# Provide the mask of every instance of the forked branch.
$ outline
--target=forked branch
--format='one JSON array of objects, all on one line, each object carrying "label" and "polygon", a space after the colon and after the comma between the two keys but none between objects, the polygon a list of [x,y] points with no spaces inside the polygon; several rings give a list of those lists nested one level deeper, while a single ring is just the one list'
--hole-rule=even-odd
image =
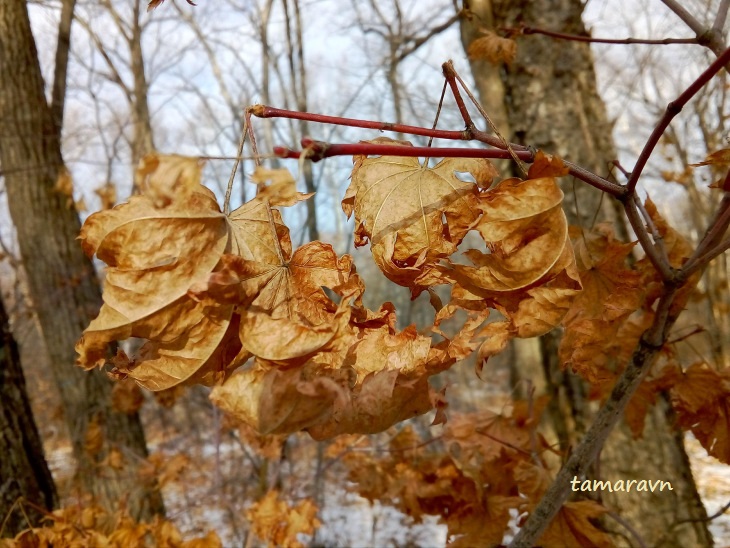
[{"label": "forked branch", "polygon": [[[730,248],[730,240],[724,236],[730,223],[730,193],[726,193],[702,241],[692,257],[682,266],[670,264],[667,252],[656,229],[639,202],[636,194],[637,184],[653,151],[672,120],[706,83],[730,62],[730,49],[726,49],[675,101],[670,103],[643,148],[625,186],[617,184],[572,163],[564,162],[571,175],[623,202],[625,212],[643,250],[660,275],[664,286],[656,306],[652,325],[642,336],[625,368],[589,429],[512,542],[511,547],[533,547],[570,495],[570,480],[576,476],[583,476],[600,450],[665,343],[681,309],[673,305],[679,291],[692,275],[703,269],[715,257]],[[509,142],[500,136],[476,129],[458,87],[466,88],[449,61],[443,65],[444,75],[464,121],[465,130],[453,131],[292,111],[259,105],[247,109],[247,113],[264,118],[293,118],[312,122],[397,132],[456,141],[478,141],[490,147],[483,149],[408,147],[367,143],[347,144],[326,143],[307,138],[301,139],[302,151],[296,151],[281,147],[275,150],[277,155],[288,158],[303,158],[315,161],[339,155],[384,155],[432,157],[505,158],[532,163],[535,159],[535,151],[531,148]]]}]

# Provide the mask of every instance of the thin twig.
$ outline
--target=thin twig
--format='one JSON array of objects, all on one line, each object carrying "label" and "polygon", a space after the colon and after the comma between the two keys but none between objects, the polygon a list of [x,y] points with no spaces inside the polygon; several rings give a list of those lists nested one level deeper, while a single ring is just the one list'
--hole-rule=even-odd
[{"label": "thin twig", "polygon": [[702,239],[693,253],[684,265],[683,270],[684,277],[687,277],[699,268],[698,264],[702,261],[706,264],[717,256],[716,254],[706,261],[707,250],[715,248],[723,237],[730,223],[730,192],[725,192],[723,198],[710,223]]},{"label": "thin twig", "polygon": [[730,250],[730,237],[716,246],[706,251],[704,255],[695,262],[688,268],[682,270],[683,274],[688,277],[697,271],[701,270],[715,258],[726,251]]},{"label": "thin twig", "polygon": [[675,38],[653,39],[634,38],[632,37],[621,39],[597,38],[589,36],[562,33],[534,27],[523,26],[518,28],[510,27],[501,27],[500,30],[512,35],[525,35],[538,34],[562,40],[592,43],[599,43],[623,45],[634,44],[664,45],[675,44],[699,44],[697,38]]},{"label": "thin twig", "polygon": [[[460,85],[482,116],[487,122],[491,129],[500,140],[505,148],[509,151],[511,157],[524,177],[527,177],[527,169],[514,152],[510,144],[502,135],[492,120],[460,76],[455,69],[452,61],[449,61],[442,66],[444,75],[447,79],[455,79]],[[456,87],[453,85],[452,90]]]},{"label": "thin twig", "polygon": [[629,179],[631,175],[622,165],[618,160],[614,160],[610,163],[619,170],[624,176],[627,180]]},{"label": "thin twig", "polygon": [[635,192],[636,185],[653,151],[672,120],[682,110],[686,103],[698,93],[703,86],[723,68],[726,63],[730,62],[730,48],[728,48],[675,100],[668,104],[664,114],[655,127],[644,146],[634,167],[627,185],[627,189],[629,193]]},{"label": "thin twig", "polygon": [[684,523],[705,522],[711,521],[721,516],[727,512],[730,508],[730,501],[722,506],[717,512],[712,515],[705,518],[691,518],[680,520],[674,523],[671,528],[672,529],[679,525]]},{"label": "thin twig", "polygon": [[647,548],[647,544],[646,544],[641,536],[635,528],[631,526],[628,522],[615,512],[609,510],[605,513],[613,519],[618,523],[632,536],[639,546],[641,548]]},{"label": "thin twig", "polygon": [[[432,130],[436,129],[442,108],[446,90],[448,83],[445,79],[442,90],[437,109],[433,125]],[[433,136],[430,136],[426,147],[431,147],[433,140]]]},{"label": "thin twig", "polygon": [[714,23],[713,22],[712,28],[713,32],[722,33],[727,18],[728,12],[730,8],[730,0],[721,0]]},{"label": "thin twig", "polygon": [[279,118],[305,120],[310,122],[351,127],[355,127],[415,135],[428,136],[452,140],[470,140],[470,136],[464,131],[448,131],[394,123],[373,121],[312,113],[287,110],[264,105],[255,105],[250,107],[252,115],[261,118]]},{"label": "thin twig", "polygon": [[255,115],[253,111],[255,107],[248,107],[245,111],[245,127],[247,127],[250,141],[250,144],[255,163],[256,166],[260,166],[260,157],[258,150],[255,135],[253,131],[253,127],[251,123],[251,115],[254,114]]},{"label": "thin twig", "polygon": [[[348,127],[357,127],[439,138],[450,140],[469,141],[477,141],[501,150],[508,150],[499,138],[473,126],[463,131],[452,131],[358,119],[287,110],[263,105],[255,105],[248,108],[254,116],[265,118],[272,118],[301,119],[316,123],[340,125]],[[571,175],[602,191],[620,199],[627,193],[625,187],[599,176],[588,170],[568,161],[563,161]],[[509,142],[509,148],[518,153],[519,158],[530,164],[534,159],[534,152],[525,146]],[[299,158],[299,152],[282,147],[275,147],[275,153],[287,158]],[[482,157],[473,152],[461,157]],[[331,152],[316,159],[338,155]],[[498,155],[494,158],[512,158],[512,156],[502,156]],[[249,124],[249,135],[252,128]]]},{"label": "thin twig", "polygon": [[656,226],[641,200],[637,195],[634,195],[634,201],[642,216],[646,225],[649,229],[660,258],[665,264],[670,264],[669,259],[664,241]]},{"label": "thin twig", "polygon": [[702,25],[682,4],[675,0],[660,0],[673,12],[694,32],[699,36],[704,30]]},{"label": "thin twig", "polygon": [[670,281],[675,279],[676,273],[669,263],[660,253],[657,247],[651,239],[640,216],[635,202],[632,199],[624,204],[624,210],[641,246],[647,257],[665,282]]}]

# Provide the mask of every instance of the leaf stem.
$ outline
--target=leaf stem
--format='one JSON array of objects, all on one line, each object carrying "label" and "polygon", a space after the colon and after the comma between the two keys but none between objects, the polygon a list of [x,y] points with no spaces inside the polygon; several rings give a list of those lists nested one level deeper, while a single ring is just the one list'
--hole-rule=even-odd
[{"label": "leaf stem", "polygon": [[249,117],[244,116],[244,122],[238,146],[237,153],[231,173],[228,182],[224,200],[224,214],[227,215],[230,213],[230,200],[235,177],[242,157],[249,125]]},{"label": "leaf stem", "polygon": [[[511,157],[517,166],[523,177],[527,177],[527,169],[514,152],[509,142],[503,137],[494,123],[491,119],[486,111],[481,105],[455,69],[451,60],[441,66],[447,80],[452,79],[456,80],[460,85],[500,141],[503,147],[510,152]],[[451,86],[453,91],[457,86]]]}]

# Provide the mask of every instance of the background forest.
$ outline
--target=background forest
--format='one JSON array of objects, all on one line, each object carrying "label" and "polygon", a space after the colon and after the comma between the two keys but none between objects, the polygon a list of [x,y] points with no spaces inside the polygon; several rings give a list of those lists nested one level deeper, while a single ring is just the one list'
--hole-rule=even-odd
[{"label": "background forest", "polygon": [[[561,467],[590,434],[600,406],[613,401],[612,386],[645,342],[648,368],[611,434],[580,467],[580,478],[669,480],[674,491],[633,493],[575,492],[535,536],[545,546],[710,546],[730,543],[730,435],[730,302],[725,235],[730,218],[728,106],[727,0],[518,0],[351,0],[202,0],[198,2],[125,0],[3,0],[0,7],[0,316],[3,327],[0,379],[0,501],[1,545],[113,546],[495,546],[512,542]],[[251,424],[224,396],[208,397],[219,378],[202,372],[182,383],[142,378],[129,361],[155,333],[126,340],[106,360],[114,375],[77,367],[76,343],[109,296],[116,250],[94,240],[95,212],[110,210],[158,184],[164,168],[174,170],[173,185],[204,185],[233,211],[269,194],[268,219],[278,248],[301,249],[309,242],[327,242],[337,258],[349,253],[365,286],[359,329],[377,325],[389,333],[381,344],[361,344],[356,354],[380,360],[379,348],[392,343],[393,354],[436,331],[460,360],[430,378],[429,413],[403,422],[404,410],[379,433],[323,434],[294,411],[267,430]],[[570,307],[561,326],[537,336],[475,346],[457,333],[472,310],[446,311],[458,294],[448,283],[421,292],[382,274],[357,230],[358,216],[341,212],[365,158],[334,156],[318,162],[277,157],[275,146],[300,151],[303,136],[327,143],[355,143],[384,136],[431,147],[428,131],[410,136],[408,127],[368,128],[283,115],[244,117],[250,105],[431,128],[463,131],[468,117],[444,80],[448,60],[488,114],[488,121],[466,100],[480,138],[454,144],[436,138],[434,145],[479,149],[512,144],[495,164],[499,179],[557,180],[560,187],[538,187],[531,201],[559,194],[569,232],[587,301],[594,271],[610,290],[595,315]],[[529,174],[519,166],[538,149],[602,177],[597,189],[556,160],[535,161]],[[140,246],[153,246],[177,232],[208,250],[193,232],[160,226],[145,229]],[[680,318],[653,343],[650,334],[670,292],[667,315]],[[664,129],[654,130],[670,104],[690,89],[689,100]],[[466,233],[459,249],[486,250],[484,231]],[[620,201],[632,171],[639,176],[636,207]],[[476,182],[485,195],[499,191],[474,170],[462,182]],[[277,184],[294,184],[308,199],[278,196]],[[350,298],[335,286],[317,282],[337,304]],[[656,135],[654,152],[639,169],[637,159]],[[270,381],[271,401],[292,401]],[[687,264],[697,267],[678,282],[671,277]],[[715,252],[715,261],[698,265],[702,252]],[[718,68],[704,81],[702,74],[720,57]],[[190,262],[211,260],[201,252]]]}]

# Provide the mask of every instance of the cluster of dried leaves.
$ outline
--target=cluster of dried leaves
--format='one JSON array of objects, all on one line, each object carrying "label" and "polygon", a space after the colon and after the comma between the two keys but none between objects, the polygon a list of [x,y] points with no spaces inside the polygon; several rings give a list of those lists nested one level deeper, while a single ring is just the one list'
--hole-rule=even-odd
[{"label": "cluster of dried leaves", "polygon": [[297,538],[300,534],[311,535],[320,527],[321,523],[316,517],[318,509],[311,499],[304,499],[294,506],[281,499],[277,491],[271,490],[262,499],[250,507],[246,513],[246,517],[252,525],[252,531],[257,537],[266,541],[268,545],[283,548],[304,548],[304,544]]},{"label": "cluster of dried leaves", "polygon": [[[345,439],[329,448],[333,455],[339,451],[359,494],[369,500],[392,505],[418,522],[426,515],[438,515],[448,528],[449,546],[460,547],[501,545],[510,520],[515,516],[530,512],[552,481],[552,477],[541,455],[550,451],[547,442],[535,431],[546,400],[531,403],[516,402],[511,412],[498,414],[486,411],[470,415],[453,415],[440,438],[425,442],[409,427],[404,428],[390,440],[387,447],[372,451],[367,440],[360,440],[356,451],[349,450],[352,440]],[[607,511],[594,501],[567,502],[540,540],[539,545],[574,547],[590,546],[603,547],[612,546],[610,538],[591,521]]]},{"label": "cluster of dried leaves", "polygon": [[[445,159],[432,168],[409,156],[355,157],[351,183],[342,202],[344,212],[355,217],[355,246],[370,244],[373,260],[391,281],[409,288],[414,296],[428,290],[437,315],[430,331],[419,333],[412,327],[397,331],[394,306],[385,302],[376,312],[362,306],[364,286],[348,254],[339,258],[329,244],[313,241],[294,250],[279,209],[309,198],[298,192],[288,171],[258,169],[252,179],[258,186],[256,197],[228,215],[222,213],[212,193],[200,184],[201,164],[195,157],[147,156],[137,175],[143,192],[116,208],[90,215],[81,232],[82,246],[107,264],[103,308],[77,345],[83,367],[105,364],[108,343],[134,336],[148,340],[132,360],[121,353],[111,360],[119,377],[130,377],[143,387],[158,391],[193,382],[216,386],[212,395],[214,402],[265,435],[307,430],[318,440],[344,433],[375,433],[405,419],[437,408],[436,422],[443,422],[444,397],[430,388],[427,379],[476,351],[479,363],[503,350],[510,338],[540,336],[562,323],[564,332],[559,352],[561,363],[591,382],[597,397],[604,397],[642,332],[649,326],[662,283],[647,260],[634,261],[631,243],[618,242],[609,226],[571,233],[561,206],[563,195],[554,177],[567,173],[560,159],[539,155],[526,180],[508,179],[492,186],[496,171],[486,159]],[[654,371],[627,413],[636,434],[640,434],[643,416],[660,389],[685,394],[686,376],[670,355]],[[688,243],[661,218],[650,200],[645,206],[674,266],[680,266],[692,251]],[[451,260],[470,230],[479,234],[485,247],[465,250],[470,266]],[[681,422],[697,426],[698,409],[675,396]],[[439,326],[460,311],[467,315],[461,330],[449,337]],[[725,445],[693,426],[715,454]],[[450,286],[450,299],[444,306],[434,290],[437,285]],[[407,146],[411,144],[382,138],[373,142]],[[502,314],[498,321],[485,322],[493,309]],[[690,292],[687,288],[675,306],[683,307]]]},{"label": "cluster of dried leaves", "polygon": [[[395,306],[388,302],[371,311],[361,302],[365,288],[348,255],[338,257],[330,245],[315,240],[294,250],[280,210],[310,197],[297,192],[293,178],[286,170],[255,170],[256,197],[226,216],[210,191],[200,184],[201,164],[195,157],[147,156],[138,174],[143,193],[112,209],[91,215],[81,231],[82,246],[107,264],[103,309],[77,345],[82,367],[106,364],[108,343],[136,336],[147,341],[132,359],[120,352],[112,360],[114,374],[157,392],[194,382],[214,386],[210,399],[259,434],[284,434],[304,430],[317,439],[381,432],[401,421],[436,408],[434,423],[445,423],[445,397],[429,386],[429,378],[475,352],[479,364],[503,350],[511,338],[539,336],[562,324],[564,332],[559,350],[560,362],[590,382],[595,399],[605,399],[642,333],[651,323],[663,283],[649,261],[632,257],[633,243],[619,242],[608,225],[589,231],[569,229],[562,207],[563,195],[554,178],[568,173],[560,159],[539,154],[526,179],[508,179],[492,184],[497,173],[486,159],[447,159],[432,167],[408,156],[355,157],[351,183],[341,205],[346,214],[355,217],[355,246],[370,245],[373,258],[386,277],[417,295],[426,290],[436,311],[433,326],[420,333],[413,326],[397,331]],[[550,482],[543,456],[548,447],[534,430],[536,413],[528,417],[518,405],[510,417],[485,413],[472,417],[453,417],[444,436],[449,452],[436,456],[413,450],[417,443],[407,428],[392,441],[390,459],[378,461],[352,454],[346,458],[363,495],[392,503],[416,518],[426,513],[441,513],[455,539],[467,546],[476,538],[502,540],[510,511],[529,512]],[[645,415],[660,392],[669,392],[680,425],[693,431],[709,453],[730,464],[729,418],[730,374],[699,363],[684,371],[668,347],[625,412],[635,436],[641,435]],[[607,545],[608,540],[589,522],[604,511],[593,502],[571,502],[545,535],[546,543]],[[681,265],[691,254],[691,246],[663,220],[649,200],[644,207],[673,267]],[[312,508],[291,509],[273,495],[250,512],[299,513],[310,528],[316,527]],[[256,519],[262,538],[288,539],[287,518]],[[462,252],[471,264],[461,264],[454,257],[468,232],[477,234],[483,245]],[[454,335],[440,326],[458,314],[466,319]],[[673,308],[684,308],[694,283],[681,290]],[[451,289],[445,305],[433,289],[442,284]],[[382,138],[371,141],[407,147],[411,144]],[[487,321],[495,309],[500,318]]]},{"label": "cluster of dried leaves", "polygon": [[[121,352],[111,360],[117,377],[129,377],[148,389],[159,391],[184,383],[214,384],[213,401],[262,433],[284,433],[305,430],[319,440],[343,433],[373,433],[437,407],[436,423],[443,421],[444,396],[430,389],[428,379],[478,349],[481,360],[500,351],[511,337],[539,336],[557,325],[580,287],[561,203],[562,194],[553,178],[537,176],[527,181],[511,179],[489,188],[496,171],[485,159],[446,159],[433,168],[406,157],[356,157],[351,184],[343,201],[344,212],[355,215],[357,246],[370,242],[374,260],[388,278],[417,294],[428,289],[438,313],[431,332],[419,333],[412,327],[397,331],[394,306],[385,302],[376,312],[362,306],[364,286],[348,255],[338,257],[330,245],[315,240],[294,250],[279,210],[309,197],[296,192],[294,180],[287,171],[258,169],[252,178],[259,185],[256,197],[228,215],[222,213],[212,193],[200,184],[201,165],[194,157],[148,156],[137,174],[143,193],[116,207],[90,216],[80,233],[83,248],[107,264],[103,308],[77,345],[80,365],[89,368],[106,363],[108,343],[136,336],[147,341],[131,360]],[[484,238],[486,253],[473,249],[466,252],[474,267],[452,263],[450,258],[470,229]],[[448,336],[438,327],[460,309],[469,317],[457,335]],[[444,306],[431,288],[442,283],[451,285],[451,300]],[[485,325],[490,309],[498,309],[505,319]],[[469,173],[477,183],[462,181],[456,174]],[[240,367],[252,357],[252,366]]]},{"label": "cluster of dried leaves", "polygon": [[98,507],[91,505],[72,505],[48,514],[45,520],[47,525],[24,530],[13,539],[0,539],[0,548],[36,547],[41,546],[80,546],[92,548],[152,546],[170,548],[222,548],[222,544],[216,533],[212,531],[202,537],[185,540],[175,525],[169,521],[157,518],[151,523],[138,523],[123,511],[109,513]]}]

